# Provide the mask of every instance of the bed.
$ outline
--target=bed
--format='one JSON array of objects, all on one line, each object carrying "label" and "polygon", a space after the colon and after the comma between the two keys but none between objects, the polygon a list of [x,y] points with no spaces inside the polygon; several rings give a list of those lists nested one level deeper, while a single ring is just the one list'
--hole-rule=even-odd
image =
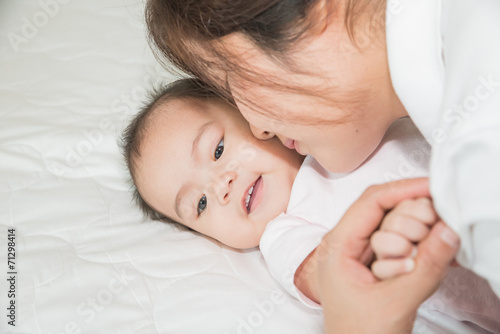
[{"label": "bed", "polygon": [[[118,144],[121,132],[143,101],[150,86],[174,80],[154,59],[146,42],[142,1],[120,0],[43,0],[39,1],[17,0],[0,3],[0,180],[0,265],[2,273],[0,282],[1,333],[222,333],[323,333],[321,312],[308,310],[287,295],[269,275],[258,249],[238,252],[187,231],[181,231],[161,223],[146,220],[131,199],[129,178]],[[10,302],[14,301],[14,327],[10,323]],[[9,242],[14,242],[15,258],[8,254]],[[7,268],[8,258],[15,264],[11,269]],[[14,291],[15,297],[9,297],[7,291]]]},{"label": "bed", "polygon": [[[122,131],[144,101],[148,90],[155,85],[176,79],[156,62],[146,42],[142,0],[18,0],[0,2],[0,225],[0,306],[1,310],[0,333],[76,334],[81,333],[138,333],[297,334],[323,334],[322,312],[306,308],[287,294],[269,274],[259,250],[236,251],[197,234],[145,219],[131,198],[129,176],[118,145]],[[413,333],[476,332],[458,324],[439,320],[440,326],[433,324],[436,315],[423,310],[423,316],[416,325]]]}]

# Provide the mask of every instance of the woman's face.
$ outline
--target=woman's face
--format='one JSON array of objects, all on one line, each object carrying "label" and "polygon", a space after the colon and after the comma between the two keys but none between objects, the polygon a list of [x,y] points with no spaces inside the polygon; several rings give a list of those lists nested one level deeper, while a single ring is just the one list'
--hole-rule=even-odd
[{"label": "woman's face", "polygon": [[[255,136],[262,140],[277,135],[285,146],[296,149],[300,154],[313,156],[329,171],[341,173],[351,171],[359,166],[377,147],[390,124],[395,120],[407,114],[393,90],[388,69],[385,42],[372,43],[366,38],[361,50],[355,47],[346,33],[343,24],[331,24],[320,34],[308,37],[303,46],[292,53],[291,58],[295,66],[303,69],[302,74],[289,69],[268,56],[240,34],[234,34],[227,37],[225,42],[238,61],[259,77],[272,81],[272,85],[243,79],[239,76],[227,74],[228,85],[240,110],[249,123]],[[292,87],[292,90],[278,87]]]}]

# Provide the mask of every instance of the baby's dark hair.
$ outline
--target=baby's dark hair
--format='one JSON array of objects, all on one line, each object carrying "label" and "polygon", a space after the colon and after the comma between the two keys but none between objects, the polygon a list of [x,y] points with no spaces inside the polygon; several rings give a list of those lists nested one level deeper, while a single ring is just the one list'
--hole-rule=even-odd
[{"label": "baby's dark hair", "polygon": [[178,222],[156,210],[145,201],[138,189],[136,182],[137,162],[141,155],[141,145],[151,126],[154,121],[155,117],[151,117],[157,109],[165,103],[175,100],[204,100],[218,96],[206,85],[201,81],[197,79],[188,78],[178,80],[172,83],[155,88],[150,92],[148,100],[131,121],[122,134],[121,143],[122,152],[131,177],[133,193],[133,198],[147,218],[175,225],[179,227],[188,228]]}]

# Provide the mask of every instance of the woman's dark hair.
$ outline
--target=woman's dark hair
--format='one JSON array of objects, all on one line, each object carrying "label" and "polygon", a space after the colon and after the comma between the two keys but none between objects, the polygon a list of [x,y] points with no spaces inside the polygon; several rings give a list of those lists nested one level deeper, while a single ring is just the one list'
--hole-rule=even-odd
[{"label": "woman's dark hair", "polygon": [[181,79],[167,85],[161,86],[154,89],[150,92],[148,100],[138,113],[136,114],[122,134],[121,143],[122,152],[131,177],[133,192],[133,197],[145,216],[151,219],[165,222],[189,229],[163,214],[152,207],[146,202],[138,190],[136,182],[137,166],[137,162],[141,155],[141,146],[151,127],[156,118],[155,113],[164,103],[176,100],[206,100],[217,96],[210,88],[197,79],[191,79]]},{"label": "woman's dark hair", "polygon": [[[231,96],[224,74],[231,72],[250,82],[257,80],[265,85],[276,86],[272,78],[253,73],[242,64],[227,50],[222,42],[229,34],[240,33],[252,43],[282,65],[292,67],[294,71],[301,71],[299,66],[295,66],[287,57],[300,40],[304,39],[317,27],[322,27],[334,14],[343,15],[345,25],[351,39],[355,41],[357,32],[354,28],[358,19],[362,14],[380,12],[385,6],[386,0],[148,0],[145,13],[149,36],[149,42],[158,59],[166,64],[170,63],[189,75],[199,78],[211,86],[223,97],[230,100]],[[284,89],[305,92],[302,87],[280,87]],[[336,13],[342,4],[342,14]],[[305,93],[311,93],[312,89]]]}]

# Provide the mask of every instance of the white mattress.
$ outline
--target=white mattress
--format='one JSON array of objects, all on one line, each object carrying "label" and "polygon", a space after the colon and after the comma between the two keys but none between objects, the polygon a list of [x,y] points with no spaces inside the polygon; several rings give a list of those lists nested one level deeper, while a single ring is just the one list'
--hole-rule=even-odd
[{"label": "white mattress", "polygon": [[[140,212],[131,200],[127,173],[117,142],[122,131],[140,104],[148,87],[160,80],[172,80],[155,62],[146,43],[142,14],[143,2],[133,0],[28,0],[0,1],[0,310],[0,333],[246,333],[323,333],[322,314],[305,308],[286,294],[270,276],[258,250],[236,252],[192,233],[178,231],[161,223],[144,221]],[[10,287],[7,263],[8,231],[15,227],[15,298],[7,297]],[[15,327],[8,324],[10,311],[6,309],[12,299],[15,303]]]}]

